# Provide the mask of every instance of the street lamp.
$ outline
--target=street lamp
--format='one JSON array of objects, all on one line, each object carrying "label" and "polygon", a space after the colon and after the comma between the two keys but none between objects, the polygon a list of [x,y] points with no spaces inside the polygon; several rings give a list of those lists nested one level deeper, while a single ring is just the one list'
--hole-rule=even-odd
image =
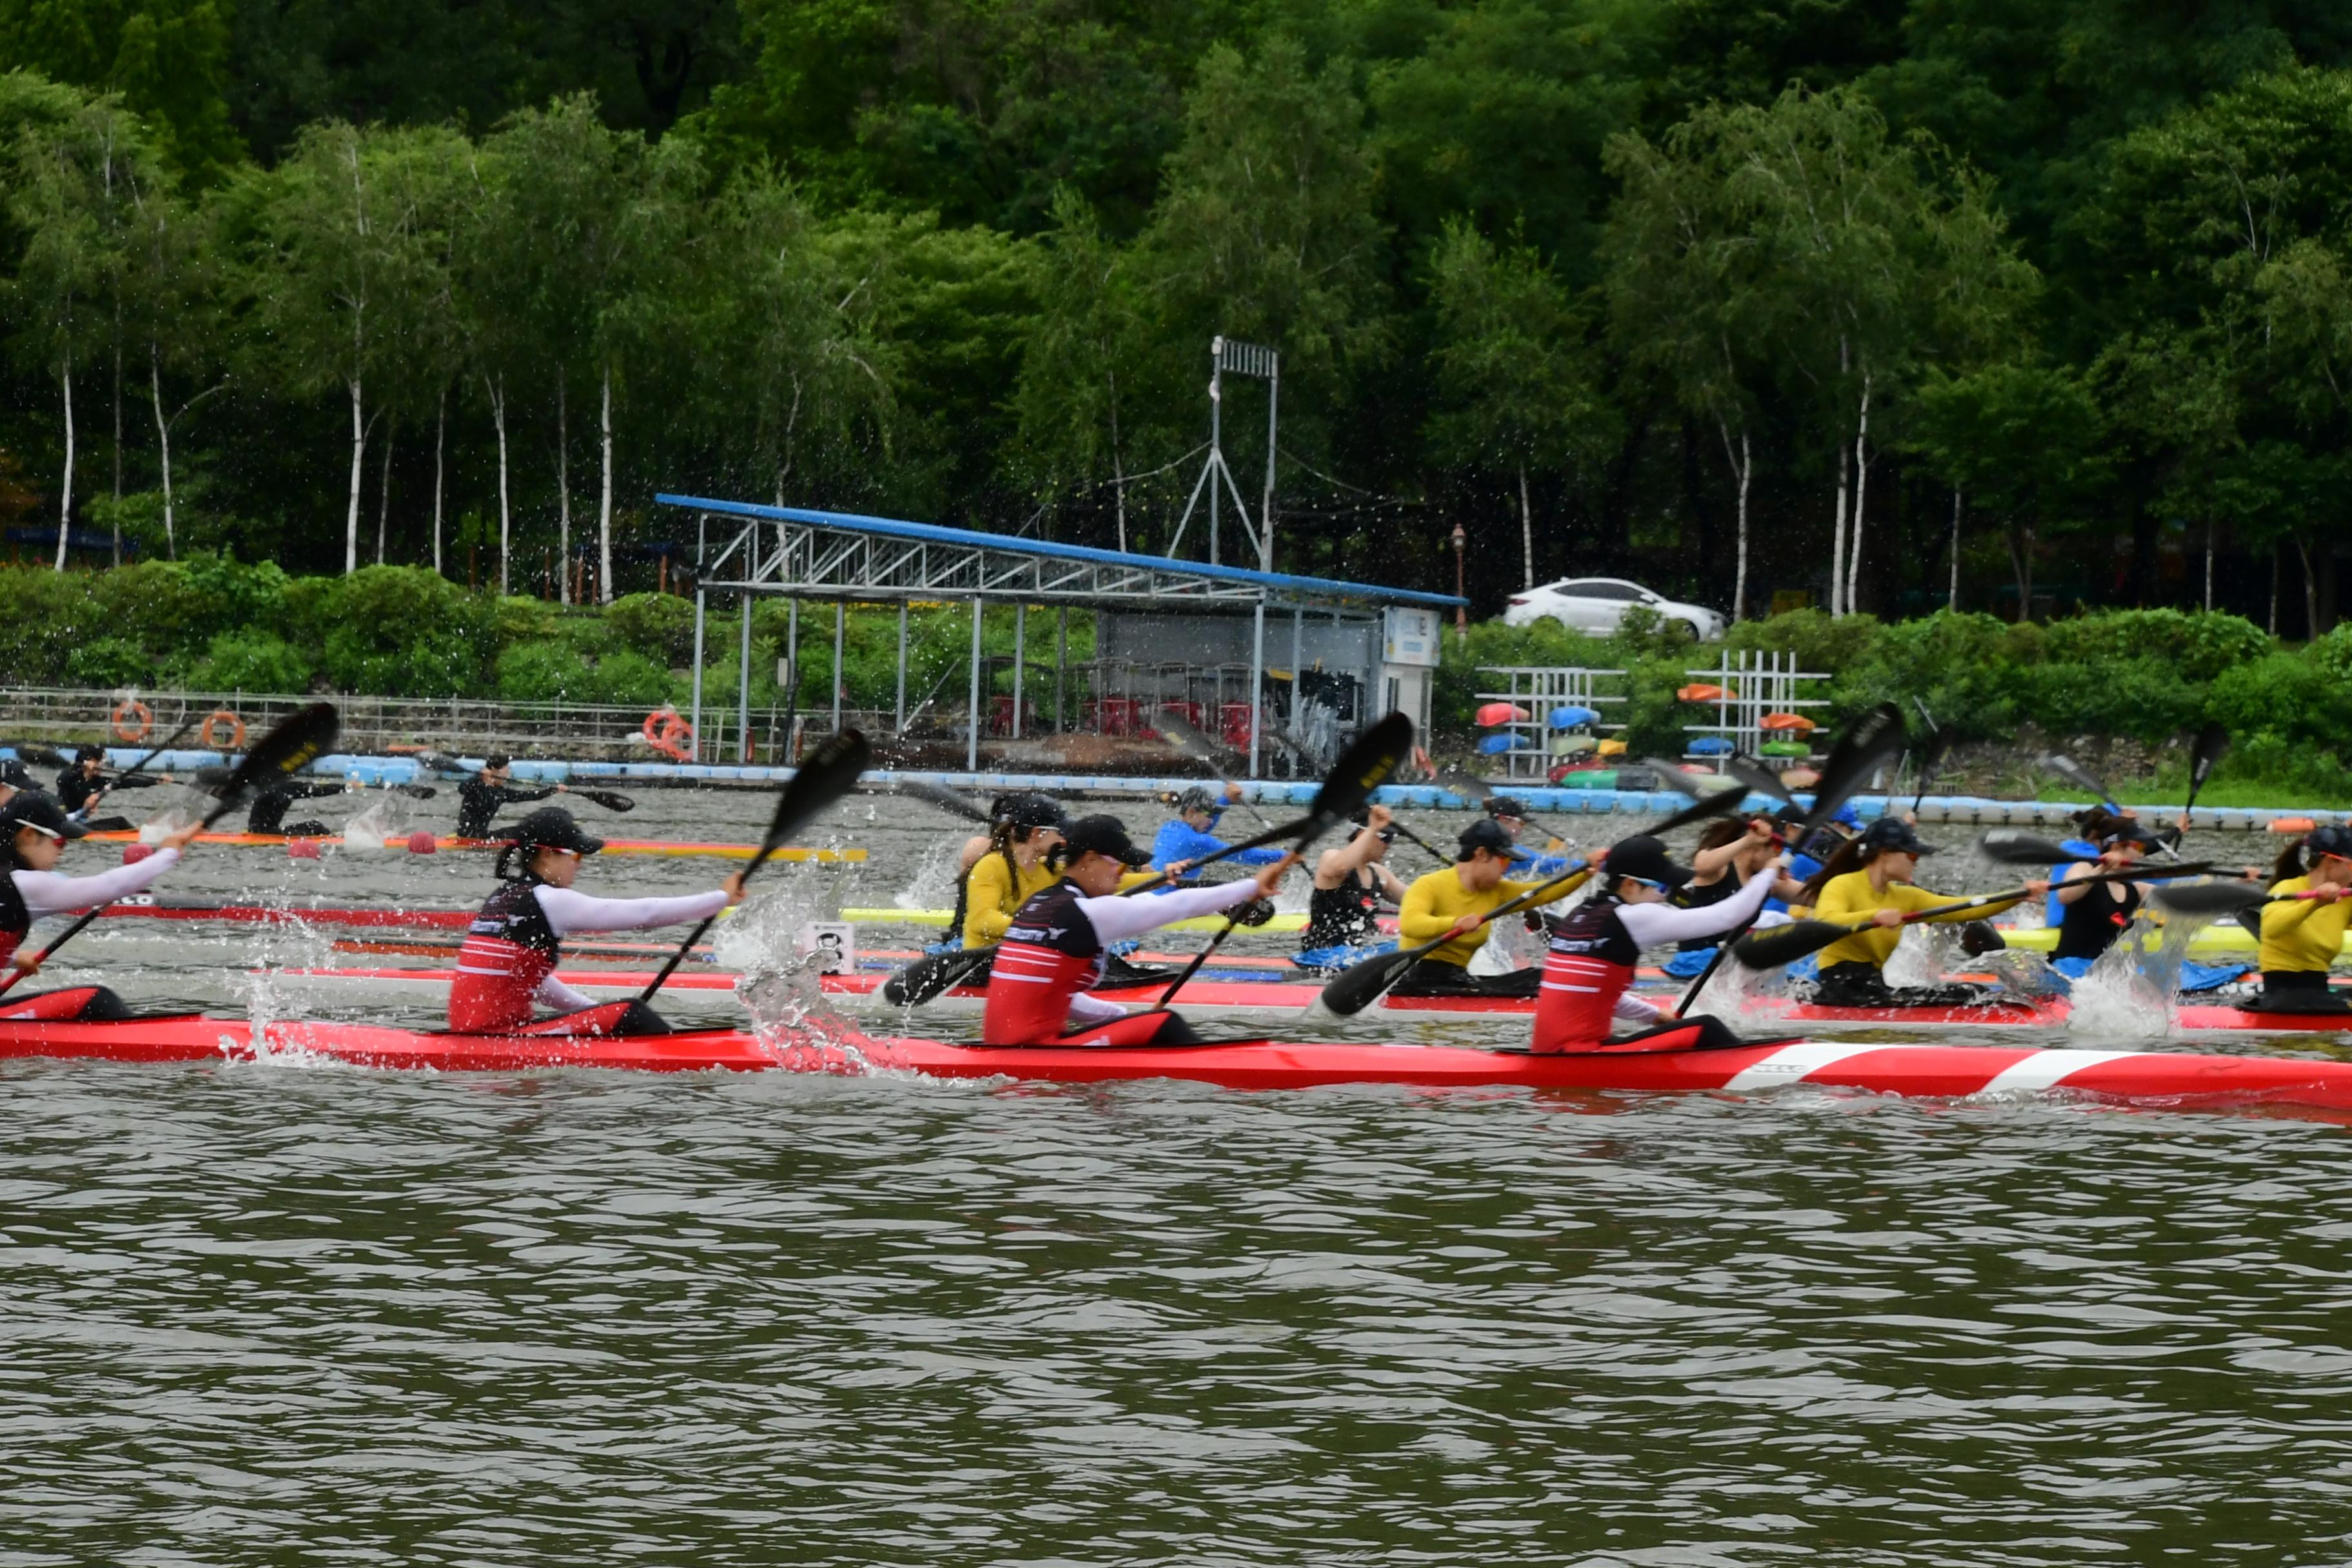
[{"label": "street lamp", "polygon": [[[1459,521],[1453,527],[1451,537],[1456,565],[1456,596],[1458,601],[1467,600],[1465,589],[1465,552],[1467,535]],[[1456,613],[1457,641],[1466,639],[1466,603],[1457,603]]]}]

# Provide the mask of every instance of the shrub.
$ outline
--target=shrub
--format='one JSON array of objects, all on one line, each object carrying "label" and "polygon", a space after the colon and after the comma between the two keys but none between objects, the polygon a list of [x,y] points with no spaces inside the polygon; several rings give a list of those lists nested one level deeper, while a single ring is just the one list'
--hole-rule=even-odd
[{"label": "shrub", "polygon": [[68,657],[85,639],[99,635],[107,623],[89,600],[88,574],[59,574],[46,567],[0,568],[0,669],[6,670],[13,684],[50,685],[65,679]]},{"label": "shrub", "polygon": [[2275,646],[2267,632],[2235,615],[2194,613],[2165,608],[2105,611],[2053,622],[2044,630],[2051,658],[2090,664],[2145,658],[2162,660],[2189,680],[2209,681],[2227,669],[2260,658]]},{"label": "shrub", "polygon": [[570,648],[553,640],[516,644],[500,652],[495,667],[495,689],[499,699],[512,702],[580,700],[589,678],[584,662]]},{"label": "shrub", "polygon": [[667,668],[641,654],[625,650],[601,656],[590,671],[592,694],[588,700],[614,704],[652,706],[671,699],[672,681]]},{"label": "shrub", "polygon": [[196,689],[283,694],[301,693],[308,690],[316,664],[310,655],[272,633],[258,631],[226,632],[213,637],[203,657],[188,672],[188,683]]},{"label": "shrub", "polygon": [[328,676],[341,690],[425,698],[466,695],[483,689],[485,669],[496,649],[497,606],[487,597],[470,594],[425,569],[373,565],[341,579],[305,581],[299,617],[317,628]]},{"label": "shrub", "polygon": [[122,637],[99,637],[76,645],[66,658],[65,675],[68,682],[78,686],[111,689],[151,684],[155,674],[155,662],[136,642]]},{"label": "shrub", "polygon": [[692,658],[694,606],[692,600],[667,594],[636,594],[620,597],[604,609],[604,618],[625,647],[645,657],[666,669],[685,667]]},{"label": "shrub", "polygon": [[2207,703],[2208,715],[2239,737],[2267,730],[2290,743],[2323,747],[2339,740],[2352,718],[2352,693],[2311,659],[2283,652],[2276,652],[2224,671],[2210,683]]}]

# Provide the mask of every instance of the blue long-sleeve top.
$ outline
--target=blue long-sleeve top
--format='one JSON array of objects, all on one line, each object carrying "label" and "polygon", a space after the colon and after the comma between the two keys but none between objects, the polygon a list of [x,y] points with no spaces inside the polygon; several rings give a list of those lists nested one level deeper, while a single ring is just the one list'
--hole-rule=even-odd
[{"label": "blue long-sleeve top", "polygon": [[[1151,868],[1163,870],[1173,861],[1193,862],[1226,847],[1225,843],[1212,834],[1195,829],[1180,817],[1166,821],[1159,830],[1152,847]],[[1261,866],[1281,859],[1284,851],[1268,847],[1242,851],[1227,858],[1237,864]]]}]

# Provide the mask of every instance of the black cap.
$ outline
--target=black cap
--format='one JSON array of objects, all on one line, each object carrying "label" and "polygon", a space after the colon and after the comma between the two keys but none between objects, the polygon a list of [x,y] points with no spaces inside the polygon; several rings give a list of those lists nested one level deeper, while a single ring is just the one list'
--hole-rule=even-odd
[{"label": "black cap", "polygon": [[511,764],[511,758],[509,754],[494,752],[486,756],[483,766],[484,772],[508,769]]},{"label": "black cap", "polygon": [[1510,834],[1492,816],[1479,819],[1464,829],[1458,837],[1459,851],[1458,859],[1466,861],[1478,850],[1483,848],[1507,858],[1511,856],[1516,847]]},{"label": "black cap", "polygon": [[2109,824],[2106,831],[2100,835],[2098,841],[2103,847],[2126,843],[2134,844],[2146,847],[2153,847],[2161,842],[2158,836],[2134,819],[2119,818]]},{"label": "black cap", "polygon": [[1115,817],[1104,815],[1083,817],[1068,823],[1063,831],[1065,838],[1063,857],[1066,863],[1074,862],[1087,853],[1097,853],[1136,868],[1150,864],[1150,853],[1134,847],[1122,823]]},{"label": "black cap", "polygon": [[998,819],[1014,826],[1031,829],[1063,826],[1066,817],[1060,804],[1050,797],[1038,793],[1023,793],[1005,801]]},{"label": "black cap", "polygon": [[2352,829],[2332,824],[2315,828],[2305,839],[2305,847],[2314,854],[2352,859]]},{"label": "black cap", "polygon": [[103,760],[104,752],[99,745],[85,743],[77,747],[75,757],[76,763],[82,763]]},{"label": "black cap", "polygon": [[583,833],[569,811],[560,807],[541,807],[502,830],[499,837],[527,853],[544,847],[570,851],[584,856],[596,853],[604,847],[604,840]]},{"label": "black cap", "polygon": [[1674,863],[1660,838],[1643,834],[1626,839],[1610,847],[1602,868],[1611,878],[1629,877],[1660,884],[1667,889],[1677,888],[1689,881],[1693,872]]},{"label": "black cap", "polygon": [[0,808],[0,844],[12,845],[18,829],[35,827],[60,839],[79,839],[90,831],[87,826],[71,819],[53,795],[36,789],[23,789]]},{"label": "black cap", "polygon": [[0,785],[18,789],[27,789],[33,787],[33,781],[21,760],[12,759],[0,759]]},{"label": "black cap", "polygon": [[1525,803],[1517,797],[1506,795],[1497,795],[1486,800],[1485,808],[1490,817],[1510,816],[1523,821],[1527,819],[1528,813]]},{"label": "black cap", "polygon": [[1921,841],[1908,822],[1894,816],[1882,816],[1863,831],[1858,841],[1864,856],[1883,851],[1894,851],[1920,856],[1933,855],[1937,850]]}]

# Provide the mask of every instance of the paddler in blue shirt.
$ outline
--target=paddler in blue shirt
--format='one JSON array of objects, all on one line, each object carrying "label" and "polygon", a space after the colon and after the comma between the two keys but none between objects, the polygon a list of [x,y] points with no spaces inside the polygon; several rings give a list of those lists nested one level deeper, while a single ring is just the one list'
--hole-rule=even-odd
[{"label": "paddler in blue shirt", "polygon": [[[1222,803],[1202,786],[1190,786],[1175,798],[1177,816],[1161,826],[1152,844],[1150,868],[1167,872],[1178,862],[1195,863],[1227,847],[1213,833],[1225,807],[1241,800],[1240,786],[1228,783]],[[1240,865],[1269,866],[1284,858],[1284,852],[1271,847],[1240,852],[1227,858]]]},{"label": "paddler in blue shirt", "polygon": [[1517,843],[1528,824],[1528,806],[1516,796],[1500,795],[1488,798],[1483,805],[1486,815],[1500,825],[1512,841],[1510,852],[1510,875],[1523,879],[1531,876],[1540,880],[1563,874],[1573,862],[1567,854],[1538,853]]},{"label": "paddler in blue shirt", "polygon": [[1810,882],[1820,874],[1826,862],[1838,849],[1862,833],[1863,826],[1857,810],[1850,804],[1842,805],[1834,815],[1790,855],[1787,876],[1800,884]]}]

